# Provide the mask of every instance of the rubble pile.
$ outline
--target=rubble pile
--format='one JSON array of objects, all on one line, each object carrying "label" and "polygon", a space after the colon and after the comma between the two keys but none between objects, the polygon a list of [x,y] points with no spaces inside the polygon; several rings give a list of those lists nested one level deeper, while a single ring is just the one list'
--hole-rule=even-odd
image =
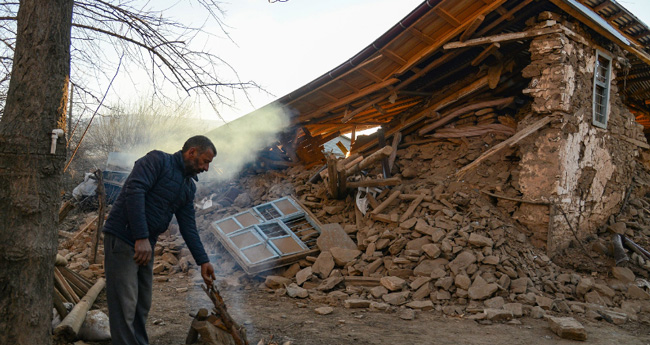
[{"label": "rubble pile", "polygon": [[[295,195],[323,223],[339,223],[358,248],[330,248],[287,267],[268,274],[265,279],[265,287],[295,298],[308,298],[317,302],[348,307],[400,311],[400,317],[411,318],[414,310],[437,310],[449,315],[468,315],[472,318],[498,320],[527,315],[539,318],[548,313],[587,315],[617,323],[638,319],[639,312],[650,313],[650,295],[647,281],[650,264],[646,259],[633,252],[627,267],[614,267],[610,243],[611,231],[621,232],[646,249],[650,232],[650,200],[644,196],[650,184],[647,172],[641,170],[635,180],[638,186],[631,194],[623,212],[600,231],[600,236],[576,241],[559,257],[552,260],[544,254],[544,249],[531,245],[532,233],[511,217],[520,205],[529,201],[517,199],[517,165],[511,159],[514,149],[497,154],[459,181],[454,176],[455,171],[477,158],[487,148],[504,139],[498,133],[479,137],[440,141],[419,145],[409,145],[408,138],[398,151],[394,170],[401,183],[378,193],[364,217],[356,208],[353,194],[345,200],[334,200],[328,196],[327,181],[311,184],[307,182],[319,169],[304,170],[298,167],[261,174],[244,174],[229,186],[221,186],[221,192],[235,188],[242,192],[230,206],[224,207],[217,201],[216,206],[199,212],[198,222],[207,243],[211,222],[235,214],[255,205],[288,195]],[[368,176],[379,175],[378,168],[368,170]],[[382,214],[372,212],[383,206]]]}]

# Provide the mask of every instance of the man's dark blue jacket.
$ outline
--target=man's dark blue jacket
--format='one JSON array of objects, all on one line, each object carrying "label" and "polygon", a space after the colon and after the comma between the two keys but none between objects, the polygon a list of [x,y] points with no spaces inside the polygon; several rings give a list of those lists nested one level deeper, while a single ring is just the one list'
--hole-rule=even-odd
[{"label": "man's dark blue jacket", "polygon": [[157,238],[160,234],[166,231],[173,216],[175,214],[179,225],[180,232],[198,266],[209,261],[202,244],[196,227],[195,214],[193,203],[196,187],[193,179],[197,180],[196,176],[186,176],[184,163],[181,150],[172,155],[159,151],[152,151],[143,157],[136,161],[133,169],[127,178],[105,224],[103,231],[114,235],[133,246],[136,240],[148,238],[154,249]]}]

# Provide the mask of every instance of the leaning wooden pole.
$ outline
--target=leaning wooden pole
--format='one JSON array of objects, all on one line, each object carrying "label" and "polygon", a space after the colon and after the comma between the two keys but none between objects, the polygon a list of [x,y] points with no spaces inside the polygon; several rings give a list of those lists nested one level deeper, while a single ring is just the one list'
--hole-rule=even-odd
[{"label": "leaning wooden pole", "polygon": [[99,294],[105,288],[105,279],[99,278],[97,281],[84,297],[82,298],[80,302],[76,304],[72,310],[54,330],[54,335],[62,337],[67,340],[71,340],[77,337],[77,335],[85,319],[87,313],[90,309]]}]

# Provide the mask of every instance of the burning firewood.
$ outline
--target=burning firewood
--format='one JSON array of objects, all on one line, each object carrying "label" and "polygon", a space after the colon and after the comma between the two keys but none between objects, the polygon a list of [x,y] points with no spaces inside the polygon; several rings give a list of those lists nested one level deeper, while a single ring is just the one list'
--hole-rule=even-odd
[{"label": "burning firewood", "polygon": [[202,286],[203,289],[214,304],[214,312],[222,325],[221,327],[213,322],[214,325],[227,331],[232,337],[236,345],[249,345],[245,332],[242,327],[237,324],[228,313],[226,305],[215,286],[208,288],[206,286]]}]

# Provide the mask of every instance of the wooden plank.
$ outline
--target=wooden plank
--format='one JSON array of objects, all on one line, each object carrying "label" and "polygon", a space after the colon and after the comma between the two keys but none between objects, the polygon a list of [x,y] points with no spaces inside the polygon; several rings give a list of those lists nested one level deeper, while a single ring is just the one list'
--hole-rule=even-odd
[{"label": "wooden plank", "polygon": [[382,211],[391,203],[398,198],[398,197],[401,193],[402,192],[398,190],[393,192],[390,196],[375,208],[371,213],[377,215],[375,214],[379,214]]},{"label": "wooden plank", "polygon": [[371,72],[364,68],[359,68],[357,71],[363,75],[377,83],[382,82],[383,80],[383,79]]},{"label": "wooden plank", "polygon": [[373,209],[377,208],[377,207],[379,204],[375,198],[371,193],[367,193],[366,195],[367,195],[366,197],[370,205]]},{"label": "wooden plank", "polygon": [[424,43],[430,45],[434,44],[436,41],[432,38],[426,35],[419,30],[414,27],[409,27],[407,30],[410,34]]},{"label": "wooden plank", "polygon": [[429,132],[446,124],[455,118],[465,113],[479,109],[491,107],[501,107],[506,106],[514,101],[514,97],[508,97],[495,100],[485,101],[463,106],[453,109],[449,112],[442,116],[442,118],[432,123],[421,128],[417,133],[421,136]]},{"label": "wooden plank", "polygon": [[504,69],[504,65],[503,63],[499,63],[498,65],[492,66],[488,69],[488,85],[490,89],[494,89],[497,87],[501,77],[501,75]]},{"label": "wooden plank", "polygon": [[470,62],[471,66],[477,66],[482,62],[488,57],[491,55],[498,53],[498,49],[500,48],[500,44],[498,43],[492,43],[491,45],[487,47],[478,55]]},{"label": "wooden plank", "polygon": [[393,141],[391,147],[393,148],[393,152],[391,154],[388,159],[389,170],[392,170],[395,161],[399,143],[400,143],[402,136],[400,132],[397,132],[393,137]]},{"label": "wooden plank", "polygon": [[385,49],[381,51],[383,55],[397,64],[401,66],[405,65],[408,62],[394,52],[388,49]]},{"label": "wooden plank", "polygon": [[82,299],[80,302],[75,305],[73,309],[54,330],[54,334],[62,337],[67,340],[72,340],[76,337],[86,317],[86,314],[93,304],[99,294],[105,288],[105,282],[104,278],[99,278],[95,284]]},{"label": "wooden plank", "polygon": [[470,47],[487,44],[507,42],[518,40],[528,39],[539,36],[562,32],[562,28],[543,28],[541,29],[535,29],[521,32],[500,34],[497,35],[484,37],[468,40],[464,42],[454,42],[448,43],[443,46],[444,49],[453,49]]},{"label": "wooden plank", "polygon": [[415,210],[423,200],[424,199],[424,195],[420,195],[414,200],[412,202],[409,207],[406,211],[400,218],[400,222],[403,222],[410,218],[410,217],[413,213]]},{"label": "wooden plank", "polygon": [[371,212],[370,217],[373,220],[391,224],[397,224],[399,219],[397,215],[395,214],[391,215],[385,214],[372,214]]},{"label": "wooden plank", "polygon": [[549,116],[541,119],[518,132],[516,134],[502,142],[494,146],[485,152],[475,160],[459,170],[456,175],[459,179],[470,170],[476,167],[484,160],[498,152],[504,148],[513,146],[520,141],[541,128],[555,119],[555,117]]},{"label": "wooden plank", "polygon": [[484,21],[485,17],[484,15],[478,15],[480,16],[476,17],[463,33],[461,35],[459,39],[462,43],[463,42],[470,38]]},{"label": "wooden plank", "polygon": [[461,25],[460,21],[448,12],[439,6],[438,6],[432,10],[451,25],[454,27],[458,27]]},{"label": "wooden plank", "polygon": [[331,154],[326,157],[327,161],[328,181],[328,185],[330,194],[334,199],[338,199],[339,194],[338,191],[338,180],[337,163],[334,155]]},{"label": "wooden plank", "polygon": [[481,190],[481,192],[487,195],[498,198],[502,199],[507,200],[523,203],[535,204],[542,205],[550,205],[550,203],[549,202],[541,201],[530,200],[515,198],[505,196],[496,194],[483,190]]},{"label": "wooden plank", "polygon": [[402,200],[414,200],[420,197],[421,196],[423,196],[423,201],[428,202],[432,202],[433,200],[434,199],[430,196],[426,196],[423,194],[400,194],[399,198]]},{"label": "wooden plank", "polygon": [[347,182],[347,187],[349,188],[370,187],[389,186],[393,186],[401,184],[402,180],[398,177],[393,177],[385,179],[370,179],[354,182]]},{"label": "wooden plank", "polygon": [[320,116],[324,113],[344,105],[361,98],[371,93],[375,92],[393,84],[400,80],[396,78],[390,78],[388,80],[374,84],[365,88],[358,93],[352,94],[339,100],[338,102],[334,102],[318,109],[304,116],[300,117],[301,116],[295,118],[294,122],[298,121],[303,122],[316,118]]},{"label": "wooden plank", "polygon": [[357,173],[362,170],[370,166],[384,157],[389,156],[392,152],[392,147],[386,146],[379,150],[378,150],[364,159],[360,162],[351,167],[346,169],[345,175],[350,176]]}]

